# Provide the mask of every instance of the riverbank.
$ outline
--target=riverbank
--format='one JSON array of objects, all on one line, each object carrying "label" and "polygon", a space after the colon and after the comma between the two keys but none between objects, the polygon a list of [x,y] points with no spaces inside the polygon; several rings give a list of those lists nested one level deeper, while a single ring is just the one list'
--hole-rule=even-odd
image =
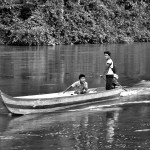
[{"label": "riverbank", "polygon": [[0,44],[9,45],[50,45],[73,44],[84,44],[91,43],[89,44],[104,43],[120,43],[143,42],[150,42],[150,7],[147,0],[143,1],[133,0],[129,1],[125,0],[117,0],[113,1],[109,0],[75,0],[71,0],[63,1],[65,0],[38,1],[32,2],[34,1],[26,0],[24,1],[18,0],[7,2],[1,2],[0,11]]}]

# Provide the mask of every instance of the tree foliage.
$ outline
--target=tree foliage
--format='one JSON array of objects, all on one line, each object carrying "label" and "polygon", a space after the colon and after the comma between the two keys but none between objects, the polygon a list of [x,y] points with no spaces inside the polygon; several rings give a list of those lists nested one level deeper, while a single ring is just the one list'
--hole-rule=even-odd
[{"label": "tree foliage", "polygon": [[141,42],[150,41],[150,5],[148,0],[83,0],[0,0],[0,44],[13,45],[45,45],[66,44],[103,43],[112,43],[137,42]]}]

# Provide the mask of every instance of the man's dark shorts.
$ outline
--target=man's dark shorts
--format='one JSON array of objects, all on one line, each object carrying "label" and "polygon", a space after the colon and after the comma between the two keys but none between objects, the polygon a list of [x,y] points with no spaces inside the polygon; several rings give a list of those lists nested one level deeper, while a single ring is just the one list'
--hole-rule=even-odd
[{"label": "man's dark shorts", "polygon": [[106,90],[110,90],[113,89],[113,75],[106,75]]}]

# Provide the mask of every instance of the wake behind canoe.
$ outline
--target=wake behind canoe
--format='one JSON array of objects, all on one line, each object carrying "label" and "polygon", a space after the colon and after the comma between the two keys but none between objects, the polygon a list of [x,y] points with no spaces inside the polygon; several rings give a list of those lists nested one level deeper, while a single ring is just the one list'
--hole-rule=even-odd
[{"label": "wake behind canoe", "polygon": [[65,94],[59,93],[45,94],[28,96],[14,97],[12,97],[2,92],[3,91],[0,92],[2,99],[3,102],[9,111],[14,114],[24,114],[41,113],[45,113],[52,112],[60,110],[69,108],[71,107],[83,105],[92,103],[101,102],[107,101],[115,97],[119,96],[122,91],[122,87],[121,89],[120,87],[115,89],[106,91],[107,90],[99,91],[95,91],[95,89],[91,89],[91,92],[90,92],[86,94],[73,94],[73,91],[66,92]]}]

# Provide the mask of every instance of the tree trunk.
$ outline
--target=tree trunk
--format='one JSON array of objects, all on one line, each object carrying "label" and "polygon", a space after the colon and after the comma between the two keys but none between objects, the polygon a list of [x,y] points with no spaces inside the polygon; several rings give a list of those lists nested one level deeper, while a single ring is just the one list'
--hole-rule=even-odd
[{"label": "tree trunk", "polygon": [[63,21],[64,19],[64,0],[60,0],[60,20]]},{"label": "tree trunk", "polygon": [[77,2],[79,6],[80,5],[80,1],[82,0],[78,0]]}]

